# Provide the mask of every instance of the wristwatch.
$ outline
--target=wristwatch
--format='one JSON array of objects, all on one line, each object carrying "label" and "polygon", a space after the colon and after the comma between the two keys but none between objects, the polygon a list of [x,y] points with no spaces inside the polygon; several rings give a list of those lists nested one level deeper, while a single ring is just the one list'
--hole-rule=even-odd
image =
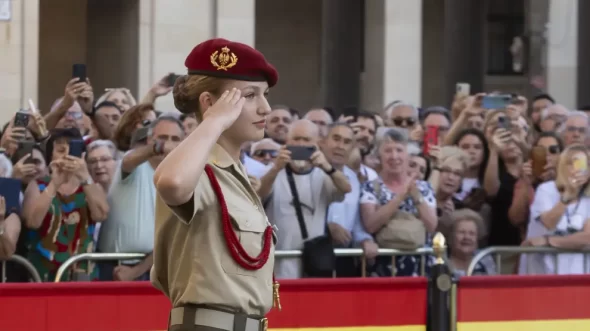
[{"label": "wristwatch", "polygon": [[90,177],[88,178],[84,181],[80,183],[80,186],[84,187],[85,186],[93,184],[93,182],[91,178]]},{"label": "wristwatch", "polygon": [[331,175],[335,173],[336,171],[336,167],[335,169],[332,165],[331,169],[326,171],[327,170],[324,170],[326,174],[330,176]]}]

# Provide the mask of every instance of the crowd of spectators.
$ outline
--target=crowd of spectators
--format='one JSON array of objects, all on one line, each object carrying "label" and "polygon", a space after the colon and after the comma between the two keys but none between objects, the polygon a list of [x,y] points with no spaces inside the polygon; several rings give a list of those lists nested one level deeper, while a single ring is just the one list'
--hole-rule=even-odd
[{"label": "crowd of spectators", "polygon": [[[448,261],[454,273],[463,276],[477,251],[488,246],[546,246],[576,250],[590,244],[590,196],[587,146],[590,142],[588,110],[569,110],[544,93],[529,100],[520,95],[499,92],[470,95],[459,90],[450,109],[441,106],[420,108],[404,101],[393,101],[381,110],[314,108],[304,112],[282,105],[274,106],[266,119],[266,138],[243,146],[242,160],[251,182],[264,203],[269,221],[278,228],[277,250],[304,250],[303,258],[278,258],[275,267],[276,278],[386,276],[417,276],[429,272],[431,257],[412,254],[392,258],[378,255],[378,248],[392,248],[409,251],[432,245],[432,234],[441,231],[449,241]],[[172,92],[174,79],[169,75],[156,83],[138,103],[127,88],[114,88],[97,97],[89,80],[72,79],[48,112],[39,111],[31,101],[29,109],[20,110],[2,127],[0,163],[0,260],[9,260],[14,253],[24,257],[34,266],[43,281],[53,281],[60,266],[71,257],[85,252],[146,254],[143,259],[105,262],[81,261],[65,274],[62,281],[91,280],[114,281],[147,280],[152,263],[156,190],[153,183],[154,168],[198,125],[196,118],[173,111],[161,112],[154,108],[155,99]],[[541,254],[507,254],[497,266],[491,257],[477,262],[475,274],[573,274],[586,272],[585,254],[569,252],[555,258]],[[318,251],[327,248],[317,243],[324,237],[332,248],[362,248],[363,257],[335,257]],[[8,261],[5,281],[30,281],[30,275],[21,265]],[[305,256],[311,253],[325,257],[320,267]]]}]

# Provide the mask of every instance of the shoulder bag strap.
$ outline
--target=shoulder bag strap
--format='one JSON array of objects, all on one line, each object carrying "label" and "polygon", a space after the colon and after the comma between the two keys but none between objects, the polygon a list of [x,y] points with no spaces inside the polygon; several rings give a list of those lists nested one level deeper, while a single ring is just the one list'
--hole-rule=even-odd
[{"label": "shoulder bag strap", "polygon": [[308,234],[301,208],[300,202],[297,189],[294,180],[292,172],[288,164],[285,168],[287,178],[290,188],[293,199],[293,202],[300,229],[301,231],[302,239],[305,240],[308,238]]}]

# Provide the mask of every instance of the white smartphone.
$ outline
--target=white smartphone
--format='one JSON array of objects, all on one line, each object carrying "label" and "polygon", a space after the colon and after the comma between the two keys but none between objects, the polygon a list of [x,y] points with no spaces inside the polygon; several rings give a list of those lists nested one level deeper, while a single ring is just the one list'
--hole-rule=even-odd
[{"label": "white smartphone", "polygon": [[28,99],[29,106],[32,113],[37,113],[38,111],[33,101],[31,100],[33,99]]},{"label": "white smartphone", "polygon": [[470,95],[470,84],[468,83],[459,82],[461,83],[456,83],[456,94],[458,94],[468,96]]}]

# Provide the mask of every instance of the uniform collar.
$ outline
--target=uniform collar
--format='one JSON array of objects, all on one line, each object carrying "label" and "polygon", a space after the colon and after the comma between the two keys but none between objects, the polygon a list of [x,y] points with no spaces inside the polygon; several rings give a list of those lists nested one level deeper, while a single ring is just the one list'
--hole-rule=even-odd
[{"label": "uniform collar", "polygon": [[247,171],[242,162],[235,162],[234,160],[224,148],[218,144],[215,144],[211,152],[209,159],[209,163],[213,164],[217,167],[228,171],[233,170],[241,174],[244,178],[248,179]]},{"label": "uniform collar", "polygon": [[219,144],[215,144],[211,151],[209,158],[209,162],[220,168],[226,169],[230,167],[236,163],[226,150],[221,146]]}]

